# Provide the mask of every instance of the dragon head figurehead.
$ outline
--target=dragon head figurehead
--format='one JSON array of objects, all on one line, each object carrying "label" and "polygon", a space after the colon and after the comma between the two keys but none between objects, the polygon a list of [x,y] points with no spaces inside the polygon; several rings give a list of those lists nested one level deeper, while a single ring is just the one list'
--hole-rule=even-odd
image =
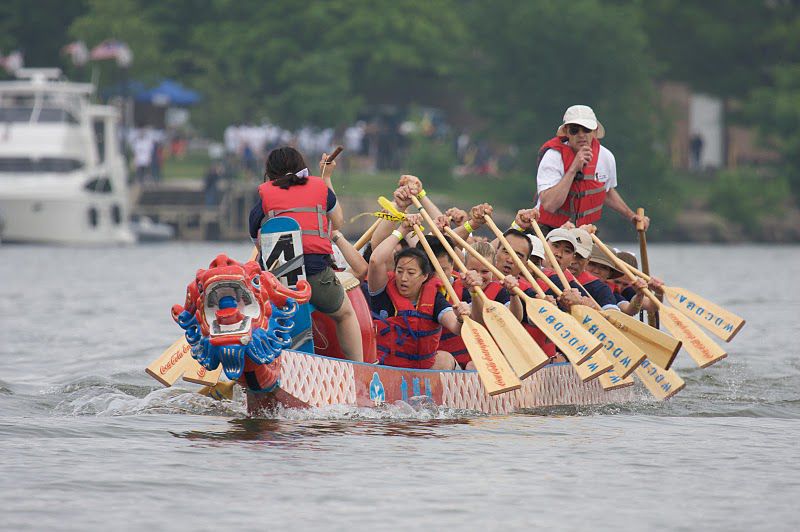
[{"label": "dragon head figurehead", "polygon": [[227,376],[232,379],[238,379],[244,370],[248,359],[253,363],[261,365],[273,363],[283,349],[291,345],[290,332],[297,305],[309,301],[311,288],[306,281],[299,281],[295,290],[284,287],[271,273],[262,271],[256,261],[240,263],[223,254],[216,257],[207,268],[198,270],[193,281],[188,285],[184,305],[173,305],[172,317],[185,332],[186,339],[192,348],[192,356],[207,369],[214,370],[221,364]]}]

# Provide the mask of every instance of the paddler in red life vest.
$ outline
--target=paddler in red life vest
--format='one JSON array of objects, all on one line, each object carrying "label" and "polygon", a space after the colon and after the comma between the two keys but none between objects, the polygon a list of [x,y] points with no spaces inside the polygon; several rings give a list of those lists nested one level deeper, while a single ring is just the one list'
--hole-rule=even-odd
[{"label": "paddler in red life vest", "polygon": [[[350,360],[363,361],[363,352],[360,329],[355,312],[332,268],[332,256],[331,234],[343,225],[343,213],[335,195],[330,177],[322,178],[310,175],[302,155],[292,147],[281,147],[271,151],[266,161],[265,182],[257,188],[260,200],[250,213],[250,235],[258,248],[260,225],[267,219],[279,216],[291,217],[298,222],[302,231],[302,243],[306,276],[312,290],[310,301],[317,310],[331,317],[336,325],[337,336],[345,356]],[[335,169],[336,162],[326,163],[327,154],[323,154],[320,169],[325,163]]]},{"label": "paddler in red life vest", "polygon": [[576,280],[582,293],[586,293],[603,309],[620,310],[612,290],[605,281],[588,271],[587,267],[594,246],[590,233],[581,228],[569,229],[576,241],[575,252],[568,268]]},{"label": "paddler in red life vest", "polygon": [[599,143],[605,134],[604,126],[596,119],[594,111],[589,106],[575,105],[567,109],[555,137],[543,144],[539,151],[539,161],[537,175],[537,190],[540,215],[539,220],[545,233],[570,221],[576,226],[594,223],[601,219],[603,206],[607,205],[635,224],[641,219],[646,230],[649,225],[649,217],[640,217],[630,209],[617,191],[617,170],[613,153]]},{"label": "paddler in red life vest", "polygon": [[[472,305],[472,313],[478,315],[482,314],[482,302],[481,298],[473,299],[470,287],[480,287],[490,299],[508,305],[510,298],[508,292],[518,285],[517,280],[511,276],[506,276],[502,283],[493,280],[492,272],[470,255],[466,261],[468,272],[462,276],[452,274],[454,266],[453,260],[437,237],[429,234],[426,238],[443,270],[449,275],[455,291],[461,301]],[[476,369],[461,337],[447,330],[443,330],[438,349],[451,353],[462,369]],[[486,241],[472,246],[491,261],[494,261],[494,250]],[[447,215],[436,218],[436,223],[443,228],[447,223]],[[451,247],[455,247],[453,243],[449,238],[445,237]],[[422,245],[418,243],[417,248],[422,249]],[[521,308],[516,316],[521,315]],[[448,302],[452,304],[448,296]]]},{"label": "paddler in red life vest", "polygon": [[379,363],[392,366],[412,368],[447,370],[460,369],[452,354],[438,348],[443,327],[455,334],[460,334],[462,320],[461,316],[470,314],[469,304],[462,302],[454,308],[445,298],[440,280],[433,272],[433,268],[425,253],[415,248],[407,248],[394,255],[394,270],[387,273],[385,264],[393,255],[396,244],[410,232],[413,224],[421,223],[421,216],[412,214],[407,216],[405,221],[374,249],[369,263],[368,284],[371,308],[377,332],[377,346]]}]

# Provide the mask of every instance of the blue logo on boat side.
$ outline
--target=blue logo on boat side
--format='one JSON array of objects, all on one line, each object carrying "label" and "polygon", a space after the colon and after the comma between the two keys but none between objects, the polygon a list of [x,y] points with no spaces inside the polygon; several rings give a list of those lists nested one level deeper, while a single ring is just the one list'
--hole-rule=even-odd
[{"label": "blue logo on boat side", "polygon": [[420,380],[417,376],[412,379],[412,384],[413,396],[417,396],[421,395]]},{"label": "blue logo on boat side", "polygon": [[400,387],[401,391],[401,397],[403,401],[408,401],[408,384],[405,378],[406,377],[401,377],[401,383]]},{"label": "blue logo on boat side", "polygon": [[370,399],[377,405],[383,404],[385,401],[385,390],[383,385],[377,372],[374,372],[370,385]]},{"label": "blue logo on boat side", "polygon": [[432,399],[432,389],[430,381],[430,379],[426,378],[425,379],[425,383],[426,389],[425,393],[428,397]]}]

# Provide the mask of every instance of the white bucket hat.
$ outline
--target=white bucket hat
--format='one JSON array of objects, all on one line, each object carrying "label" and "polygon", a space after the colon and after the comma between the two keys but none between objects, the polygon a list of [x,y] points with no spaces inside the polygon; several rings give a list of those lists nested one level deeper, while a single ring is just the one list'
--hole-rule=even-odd
[{"label": "white bucket hat", "polygon": [[560,137],[567,136],[567,124],[578,124],[592,131],[596,130],[596,136],[599,140],[605,136],[605,130],[602,124],[598,121],[592,108],[584,105],[573,105],[567,109],[563,117],[563,122],[555,134]]}]

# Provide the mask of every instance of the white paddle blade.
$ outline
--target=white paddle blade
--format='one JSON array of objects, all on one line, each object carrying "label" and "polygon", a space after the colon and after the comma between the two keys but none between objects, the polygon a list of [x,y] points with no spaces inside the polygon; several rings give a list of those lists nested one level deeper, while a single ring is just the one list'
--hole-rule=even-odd
[{"label": "white paddle blade", "polygon": [[645,359],[635,372],[636,377],[641,381],[652,395],[660,400],[665,400],[675,395],[685,387],[685,381],[673,370],[668,370],[658,366],[648,359]]},{"label": "white paddle blade", "polygon": [[191,367],[190,362],[197,363],[191,356],[191,347],[186,341],[184,336],[181,336],[155,360],[148,365],[145,370],[149,375],[167,387],[171,386],[185,371]]},{"label": "white paddle blade", "polygon": [[665,296],[672,306],[726,342],[730,342],[745,324],[745,320],[708,300],[681,287],[664,287]]},{"label": "white paddle blade", "polygon": [[701,368],[705,368],[726,357],[726,352],[712,340],[705,335],[692,321],[677,311],[668,307],[662,306],[661,311],[662,321],[665,325],[677,338],[681,339],[683,347],[693,359]]},{"label": "white paddle blade", "polygon": [[489,395],[495,395],[515,390],[521,388],[521,382],[508,363],[487,330],[469,317],[464,317],[461,336],[479,375],[484,387]]},{"label": "white paddle blade", "polygon": [[613,363],[615,372],[623,379],[627,378],[641,362],[645,358],[645,354],[636,344],[632,342],[614,326],[608,323],[598,311],[583,305],[573,305],[571,309],[572,315],[582,326],[600,342],[607,357]]},{"label": "white paddle blade", "polygon": [[681,342],[671,336],[640,321],[635,318],[617,310],[606,310],[601,312],[608,322],[612,324],[624,334],[644,352],[650,361],[665,369],[669,369],[681,346]]},{"label": "white paddle blade", "polygon": [[494,301],[487,301],[484,305],[482,316],[484,323],[517,376],[522,380],[549,363],[549,358],[505,305]]}]

